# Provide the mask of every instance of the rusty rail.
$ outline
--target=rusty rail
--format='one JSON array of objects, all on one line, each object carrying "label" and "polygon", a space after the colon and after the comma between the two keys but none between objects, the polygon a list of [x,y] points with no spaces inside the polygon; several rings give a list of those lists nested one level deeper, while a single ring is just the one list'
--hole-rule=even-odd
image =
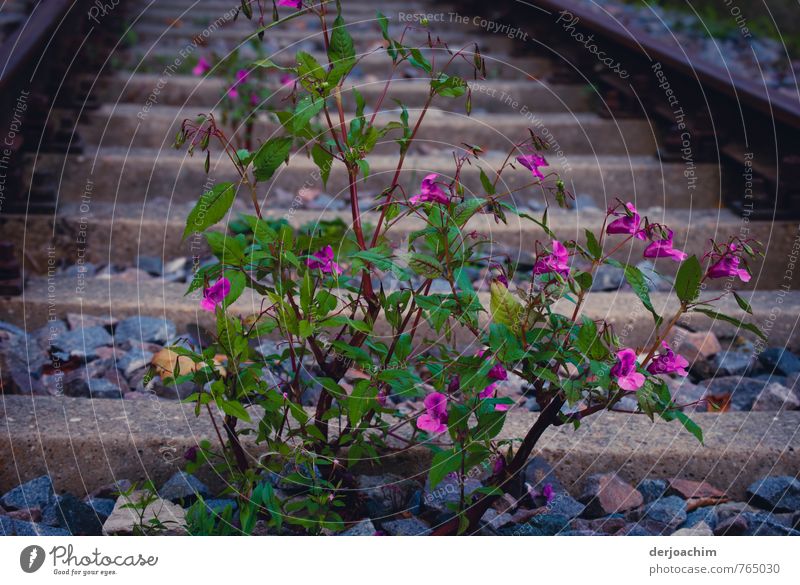
[{"label": "rusty rail", "polygon": [[55,199],[55,183],[48,176],[36,175],[27,182],[25,170],[26,154],[32,152],[80,152],[81,138],[74,132],[75,113],[85,105],[86,89],[82,84],[85,73],[98,71],[104,57],[101,48],[105,33],[97,33],[88,17],[91,0],[50,0],[36,3],[28,17],[0,46],[0,163],[3,173],[0,214],[52,212]]},{"label": "rusty rail", "polygon": [[[661,146],[658,153],[662,160],[690,164],[706,162],[719,164],[722,170],[722,203],[753,219],[800,218],[800,94],[792,95],[688,54],[672,34],[659,37],[628,27],[593,3],[574,0],[498,0],[491,5],[492,14],[487,16],[487,4],[472,0],[459,3],[461,9],[518,27],[531,35],[522,42],[524,52],[550,53],[558,65],[549,81],[593,84],[597,88],[599,114],[611,117],[647,117],[658,122]],[[597,55],[602,50],[603,62]]]}]

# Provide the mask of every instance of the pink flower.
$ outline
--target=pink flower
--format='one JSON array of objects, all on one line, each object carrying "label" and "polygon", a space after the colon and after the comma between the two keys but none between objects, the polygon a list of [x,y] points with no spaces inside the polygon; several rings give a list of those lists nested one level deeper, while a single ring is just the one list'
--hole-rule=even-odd
[{"label": "pink flower", "polygon": [[654,375],[659,374],[677,373],[684,376],[689,375],[685,368],[690,364],[683,356],[674,353],[666,342],[662,342],[663,351],[653,360],[647,368],[647,371]]},{"label": "pink flower", "polygon": [[192,70],[192,74],[195,76],[202,76],[211,69],[211,64],[205,57],[200,57],[196,65]]},{"label": "pink flower", "polygon": [[497,387],[497,383],[495,382],[488,385],[484,390],[479,393],[479,397],[482,399],[489,398],[493,395]]},{"label": "pink flower", "polygon": [[503,381],[508,379],[507,372],[503,365],[498,363],[492,367],[488,373],[488,377],[493,380]]},{"label": "pink flower", "polygon": [[259,96],[255,93],[251,93],[250,98],[250,105],[255,106],[259,105],[260,101],[260,100]]},{"label": "pink flower", "polygon": [[502,455],[498,455],[495,460],[493,466],[493,475],[499,475],[505,468],[505,460]]},{"label": "pink flower", "polygon": [[236,80],[235,85],[238,85],[246,81],[246,80],[249,75],[249,71],[244,69],[241,69],[236,72]]},{"label": "pink flower", "polygon": [[434,173],[428,175],[422,180],[419,194],[413,196],[408,200],[412,204],[416,204],[422,202],[433,202],[441,204],[445,204],[449,203],[449,196],[444,192],[436,181],[438,175]]},{"label": "pink flower", "polygon": [[641,218],[633,204],[630,202],[625,205],[627,212],[614,212],[614,216],[618,218],[609,224],[606,230],[607,234],[623,234],[632,235],[641,240],[646,240],[646,235],[644,231],[639,229]]},{"label": "pink flower", "polygon": [[299,9],[302,4],[302,0],[278,0],[277,3],[278,6],[290,7],[292,8]]},{"label": "pink flower", "polygon": [[545,177],[539,169],[539,167],[549,166],[546,160],[543,156],[533,153],[525,155],[523,155],[516,158],[519,163],[530,170],[532,174],[535,178],[543,179]]},{"label": "pink flower", "polygon": [[238,91],[235,85],[230,87],[227,93],[227,97],[232,100],[234,100],[238,98]]},{"label": "pink flower", "polygon": [[424,404],[426,408],[426,413],[421,415],[417,420],[417,427],[421,430],[434,434],[438,434],[447,431],[447,397],[443,394],[435,392],[428,395],[424,400]]},{"label": "pink flower", "polygon": [[541,497],[545,499],[545,505],[549,505],[555,497],[555,491],[552,485],[548,483],[544,485],[540,491],[535,488],[526,482],[525,485],[529,495],[532,500]]},{"label": "pink flower", "polygon": [[338,275],[342,275],[342,270],[338,264],[333,261],[334,255],[332,247],[329,245],[313,254],[312,257],[306,260],[307,266],[312,269],[319,269],[324,273],[335,273]]},{"label": "pink flower", "polygon": [[533,270],[533,275],[538,275],[555,272],[560,274],[565,277],[569,275],[570,269],[568,264],[569,258],[569,253],[565,246],[559,241],[553,239],[552,244],[553,253],[544,256],[538,259],[535,264]]},{"label": "pink flower", "polygon": [[203,298],[200,304],[201,309],[210,312],[214,312],[217,306],[223,302],[225,298],[230,292],[231,284],[227,278],[223,277],[210,287],[205,289],[203,293]]},{"label": "pink flower", "polygon": [[673,248],[673,230],[667,230],[668,234],[666,239],[652,241],[645,250],[643,256],[646,258],[669,258],[678,262],[685,260],[688,256],[685,252]]},{"label": "pink flower", "polygon": [[734,243],[729,246],[729,251],[722,255],[720,259],[709,268],[707,274],[709,278],[714,279],[738,276],[743,282],[747,282],[752,278],[747,270],[739,267],[741,261],[740,257],[736,254],[737,247]]},{"label": "pink flower", "polygon": [[297,79],[287,73],[285,73],[280,76],[279,81],[280,82],[282,86],[286,86],[294,84],[296,80]]},{"label": "pink flower", "polygon": [[617,383],[621,389],[629,391],[634,391],[641,387],[645,381],[644,375],[636,371],[637,365],[637,356],[633,349],[625,348],[616,353],[618,360],[611,370],[611,375],[617,378]]},{"label": "pink flower", "polygon": [[386,405],[389,392],[388,388],[384,387],[379,390],[376,399],[378,403],[381,407],[385,407]]}]

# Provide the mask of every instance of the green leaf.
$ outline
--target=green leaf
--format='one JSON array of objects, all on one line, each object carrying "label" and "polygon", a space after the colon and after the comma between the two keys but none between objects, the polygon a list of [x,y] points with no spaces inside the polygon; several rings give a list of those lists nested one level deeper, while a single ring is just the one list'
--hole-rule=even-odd
[{"label": "green leaf", "polygon": [[456,471],[460,468],[461,458],[454,448],[438,452],[434,455],[429,473],[429,478],[431,489],[433,489],[449,474]]},{"label": "green leaf", "polygon": [[254,157],[255,176],[260,181],[265,181],[271,179],[275,172],[287,158],[291,149],[292,143],[292,139],[288,137],[277,137],[269,140],[260,147]]},{"label": "green leaf", "polygon": [[696,423],[682,411],[676,411],[675,416],[681,423],[687,431],[697,438],[700,443],[704,445],[704,436],[701,427]]},{"label": "green leaf", "polygon": [[410,54],[409,61],[413,66],[426,72],[431,73],[432,69],[431,65],[428,61],[423,55],[419,49],[415,48],[410,48]]},{"label": "green leaf", "polygon": [[377,11],[376,14],[379,25],[383,38],[388,41],[390,40],[388,29],[389,21],[387,17],[379,11]]},{"label": "green leaf", "polygon": [[324,99],[320,98],[315,98],[309,94],[299,100],[295,108],[292,120],[292,127],[295,134],[302,133],[308,125],[311,119],[317,115],[322,109],[324,105]]},{"label": "green leaf", "polygon": [[299,327],[299,333],[300,337],[304,339],[310,337],[313,333],[313,327],[309,321],[305,320],[301,320],[298,325]]},{"label": "green leaf", "polygon": [[348,418],[352,426],[356,427],[365,414],[375,403],[374,399],[377,396],[378,388],[371,384],[369,380],[360,380],[354,387],[352,393],[347,401],[348,409]]},{"label": "green leaf", "polygon": [[520,315],[523,309],[519,302],[506,287],[497,282],[492,282],[490,286],[490,310],[493,320],[498,323],[505,325],[512,331],[517,331],[520,325]]},{"label": "green leaf", "polygon": [[484,189],[488,195],[493,195],[497,193],[494,186],[488,177],[483,169],[481,167],[480,172],[480,180]]},{"label": "green leaf", "polygon": [[209,191],[203,194],[187,218],[186,225],[182,238],[184,239],[193,233],[201,233],[224,218],[234,201],[236,194],[236,189],[233,183],[225,182],[216,185]]},{"label": "green leaf", "polygon": [[475,198],[471,198],[461,203],[456,206],[453,216],[454,223],[459,227],[463,227],[482,207],[484,202],[482,200]]},{"label": "green leaf", "polygon": [[332,168],[333,156],[330,152],[318,144],[315,144],[312,148],[311,152],[312,158],[314,162],[320,170],[320,175],[324,186],[327,187],[327,182]]},{"label": "green leaf", "polygon": [[239,270],[225,270],[223,276],[228,279],[231,285],[230,291],[223,301],[223,307],[228,307],[234,303],[242,294],[246,287],[246,277],[244,273]]},{"label": "green leaf", "polygon": [[434,279],[441,275],[443,270],[441,262],[430,255],[418,253],[412,253],[409,260],[409,267],[418,274],[427,278]]},{"label": "green leaf", "polygon": [[455,76],[448,76],[442,73],[439,78],[431,81],[431,88],[434,93],[444,97],[461,97],[466,91],[466,83],[462,78]]},{"label": "green leaf", "polygon": [[693,312],[699,312],[715,320],[719,320],[724,321],[751,332],[766,341],[767,337],[755,324],[745,323],[738,319],[718,312],[713,310],[700,308],[695,308]]},{"label": "green leaf", "polygon": [[247,422],[251,422],[251,418],[242,404],[237,401],[230,401],[219,398],[216,403],[225,414],[226,414]]},{"label": "green leaf", "polygon": [[303,78],[310,77],[321,81],[325,79],[325,70],[316,60],[313,56],[306,52],[300,51],[296,54],[298,62],[298,74],[301,79]]},{"label": "green leaf", "polygon": [[737,303],[741,309],[748,313],[752,315],[752,309],[749,303],[735,291],[732,291],[735,299],[736,299]]},{"label": "green leaf", "polygon": [[661,316],[657,314],[652,304],[646,279],[642,272],[637,267],[621,263],[612,259],[605,261],[609,264],[623,269],[626,280],[630,285],[637,296],[645,307],[652,315],[655,321],[656,325],[660,325],[662,321]]},{"label": "green leaf", "polygon": [[598,260],[602,257],[602,249],[594,233],[587,229],[585,230],[587,245],[587,249],[593,259]]},{"label": "green leaf", "polygon": [[700,293],[699,287],[702,277],[702,268],[697,257],[693,255],[682,263],[677,273],[675,283],[676,294],[681,301],[685,303],[690,303],[697,299]]},{"label": "green leaf", "polygon": [[328,57],[332,63],[344,65],[348,71],[355,65],[355,50],[353,40],[346,28],[345,21],[339,13],[334,21],[328,51]]}]

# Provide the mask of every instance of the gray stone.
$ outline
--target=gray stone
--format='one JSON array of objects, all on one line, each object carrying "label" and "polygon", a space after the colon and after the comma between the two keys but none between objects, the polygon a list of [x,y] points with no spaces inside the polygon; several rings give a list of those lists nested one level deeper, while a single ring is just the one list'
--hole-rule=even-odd
[{"label": "gray stone", "polygon": [[388,534],[394,536],[408,536],[425,535],[430,532],[430,527],[418,518],[408,518],[406,519],[394,520],[382,523],[382,529]]},{"label": "gray stone", "polygon": [[585,505],[579,502],[563,491],[555,492],[551,501],[546,506],[549,513],[564,516],[571,519],[579,516],[584,513]]},{"label": "gray stone", "polygon": [[112,512],[115,505],[115,500],[108,498],[88,498],[85,503],[91,507],[102,521],[105,521]]},{"label": "gray stone", "polygon": [[95,316],[86,314],[74,313],[67,313],[66,320],[70,330],[79,330],[84,328],[99,327],[106,328],[111,327],[116,323],[116,319],[109,317]]},{"label": "gray stone", "polygon": [[800,359],[790,351],[779,347],[773,347],[765,350],[758,356],[759,361],[768,372],[786,376],[800,372]]},{"label": "gray stone", "polygon": [[315,406],[317,403],[322,393],[322,386],[316,382],[312,382],[307,386],[305,388],[301,396],[301,402],[303,406]]},{"label": "gray stone", "polygon": [[498,530],[498,534],[505,536],[553,536],[559,534],[561,531],[569,529],[570,519],[562,515],[545,513],[536,515],[523,524],[519,524],[506,526]]},{"label": "gray stone", "polygon": [[61,496],[56,495],[50,503],[46,507],[42,509],[42,523],[50,526],[57,527],[59,526],[59,520],[58,505],[61,499]]},{"label": "gray stone", "polygon": [[158,493],[159,497],[174,503],[179,503],[183,505],[190,505],[196,500],[198,495],[204,498],[208,497],[210,494],[208,487],[192,475],[183,471],[178,471],[162,486]]},{"label": "gray stone", "polygon": [[800,409],[800,397],[792,390],[781,384],[774,382],[769,382],[763,389],[754,402],[751,408],[755,411],[767,411],[796,410]]},{"label": "gray stone", "polygon": [[673,378],[669,376],[661,376],[670,391],[673,401],[677,405],[682,406],[684,411],[692,412],[695,411],[707,411],[707,406],[705,400],[707,389],[705,386],[693,384],[688,378],[684,377]]},{"label": "gray stone", "polygon": [[551,485],[555,492],[566,491],[564,487],[555,476],[555,472],[550,465],[544,458],[538,456],[531,459],[526,465],[524,471],[524,480],[536,491],[540,492],[546,483]]},{"label": "gray stone", "polygon": [[6,516],[0,516],[0,535],[5,536],[71,536],[70,532],[66,529],[49,526],[42,524],[36,524],[10,518]]},{"label": "gray stone", "polygon": [[309,201],[306,202],[305,207],[314,210],[326,210],[330,211],[343,209],[346,204],[344,200],[340,199],[336,199],[324,193],[321,193]]},{"label": "gray stone", "polygon": [[122,356],[117,361],[117,368],[124,373],[126,377],[130,377],[136,371],[148,366],[153,358],[154,354],[141,348],[133,348]]},{"label": "gray stone", "polygon": [[761,513],[754,513],[746,512],[741,515],[747,522],[747,527],[743,534],[746,536],[800,536],[800,532],[781,522],[773,514]]},{"label": "gray stone", "polygon": [[738,411],[749,411],[753,403],[765,386],[765,382],[752,378],[741,378],[737,376],[724,376],[701,382],[707,389],[707,396],[716,398],[718,401],[725,398],[729,399],[729,406],[731,410]]},{"label": "gray stone", "polygon": [[102,522],[97,512],[89,505],[80,501],[71,494],[66,494],[61,497],[59,502],[56,507],[60,527],[67,529],[72,535],[95,536],[102,535]]},{"label": "gray stone", "polygon": [[686,502],[681,498],[677,496],[670,496],[657,499],[633,514],[638,518],[639,523],[652,532],[660,534],[670,533],[683,524],[687,520],[686,506]]},{"label": "gray stone", "polygon": [[155,519],[176,533],[185,533],[185,512],[180,506],[160,498],[156,498],[141,509],[133,509],[127,506],[131,504],[139,505],[146,493],[139,491],[119,498],[112,513],[103,524],[103,535],[131,535],[143,522],[146,526]]},{"label": "gray stone", "polygon": [[74,397],[82,397],[100,399],[115,399],[122,398],[123,394],[120,387],[105,378],[96,378],[88,379],[81,377],[64,383],[64,395]]},{"label": "gray stone", "polygon": [[710,526],[704,522],[700,521],[695,524],[691,527],[682,528],[672,533],[672,536],[713,536],[714,534]]},{"label": "gray stone", "polygon": [[176,325],[171,321],[166,319],[146,316],[136,316],[122,320],[116,327],[114,331],[114,337],[118,343],[125,341],[137,341],[141,343],[149,342],[164,345],[170,342],[176,336]]},{"label": "gray stone", "polygon": [[591,288],[592,291],[615,291],[619,289],[625,281],[624,272],[622,269],[606,264],[602,264],[596,269]]},{"label": "gray stone", "polygon": [[663,480],[658,480],[646,479],[641,481],[637,488],[639,492],[641,492],[644,499],[644,503],[648,504],[658,499],[663,496],[667,488],[667,482]]},{"label": "gray stone", "polygon": [[9,510],[25,509],[35,507],[37,507],[43,510],[55,497],[52,481],[49,476],[45,475],[27,482],[5,493],[0,499],[0,505]]},{"label": "gray stone", "polygon": [[376,532],[376,528],[373,524],[371,519],[364,519],[354,526],[338,534],[340,536],[374,536]]},{"label": "gray stone", "polygon": [[418,482],[411,480],[406,480],[399,476],[392,474],[386,474],[377,476],[360,476],[359,481],[359,492],[364,499],[365,508],[369,517],[378,521],[396,514],[408,511],[411,494],[422,487]]},{"label": "gray stone", "polygon": [[60,335],[53,340],[52,347],[59,351],[68,353],[71,356],[89,360],[97,357],[97,349],[104,346],[110,346],[114,343],[111,336],[104,327],[94,326],[76,330]]},{"label": "gray stone", "polygon": [[614,473],[596,474],[587,478],[584,488],[578,500],[586,504],[585,517],[599,517],[618,512],[622,512],[636,508],[642,505],[644,501],[642,494],[627,483]]},{"label": "gray stone", "polygon": [[[431,489],[429,480],[427,480],[422,498],[422,503],[424,508],[435,510],[446,516],[450,515],[454,513],[453,509],[460,499],[461,486],[458,478],[452,476],[448,476],[438,484],[435,488]],[[474,478],[466,478],[464,481],[464,491],[466,502],[469,503],[469,497],[471,493],[482,486],[481,482]]]},{"label": "gray stone", "polygon": [[755,357],[751,351],[732,349],[713,355],[708,361],[708,365],[710,374],[702,377],[743,376],[752,370],[755,361]]},{"label": "gray stone", "polygon": [[653,536],[657,534],[640,525],[636,523],[631,523],[624,528],[615,534],[622,536]]},{"label": "gray stone", "polygon": [[780,476],[776,477],[767,477],[760,481],[755,482],[747,488],[747,492],[750,497],[750,502],[754,505],[771,512],[795,512],[800,511],[800,480],[789,476]]},{"label": "gray stone", "polygon": [[513,521],[512,515],[506,512],[502,513],[499,512],[493,508],[489,508],[484,514],[481,519],[482,524],[494,529],[498,529],[509,524]]},{"label": "gray stone", "polygon": [[717,524],[717,513],[716,506],[704,506],[706,507],[696,509],[686,514],[686,520],[681,528],[691,528],[701,523],[709,526],[712,531]]},{"label": "gray stone", "polygon": [[540,412],[541,408],[536,398],[528,398],[525,403],[525,407],[531,412]]},{"label": "gray stone", "polygon": [[152,275],[159,276],[163,273],[163,263],[161,258],[146,256],[138,256],[136,260],[135,267]]}]

